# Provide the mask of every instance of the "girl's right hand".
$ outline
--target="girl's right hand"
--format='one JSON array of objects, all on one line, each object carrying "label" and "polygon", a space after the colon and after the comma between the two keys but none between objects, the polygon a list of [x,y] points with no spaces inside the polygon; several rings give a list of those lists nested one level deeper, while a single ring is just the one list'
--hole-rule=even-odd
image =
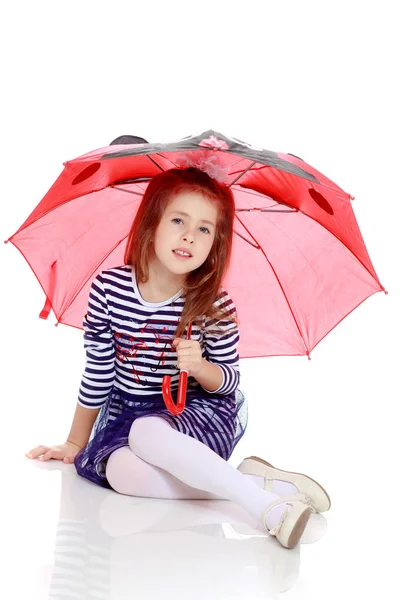
[{"label": "girl's right hand", "polygon": [[51,459],[60,460],[64,462],[69,464],[74,462],[74,458],[81,448],[78,446],[70,442],[66,442],[65,444],[48,447],[46,446],[39,446],[33,449],[26,454],[27,457],[33,459],[39,458],[39,460],[44,461]]}]

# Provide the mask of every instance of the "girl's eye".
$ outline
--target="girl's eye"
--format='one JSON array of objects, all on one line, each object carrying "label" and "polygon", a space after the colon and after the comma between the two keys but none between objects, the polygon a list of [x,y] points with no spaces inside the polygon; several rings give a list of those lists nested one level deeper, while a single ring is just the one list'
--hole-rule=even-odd
[{"label": "girl's eye", "polygon": [[[206,227],[201,227],[200,230],[204,230],[205,233],[210,234],[210,230]],[[178,218],[174,218],[173,217],[172,222],[181,222],[183,223],[182,219]]]}]

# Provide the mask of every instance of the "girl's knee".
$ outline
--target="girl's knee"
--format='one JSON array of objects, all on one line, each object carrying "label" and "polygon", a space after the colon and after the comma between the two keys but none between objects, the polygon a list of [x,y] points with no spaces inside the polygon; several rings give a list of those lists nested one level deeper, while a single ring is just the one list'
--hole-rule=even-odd
[{"label": "girl's knee", "polygon": [[105,474],[108,482],[114,490],[120,493],[124,493],[125,468],[126,462],[126,454],[131,452],[129,448],[125,446],[118,449],[112,452],[108,459],[106,466],[106,470]]},{"label": "girl's knee", "polygon": [[132,451],[138,455],[143,457],[143,453],[146,453],[146,449],[149,445],[153,446],[161,432],[167,428],[171,429],[171,426],[164,418],[156,416],[150,416],[148,417],[140,417],[133,422],[128,437],[129,445]]}]

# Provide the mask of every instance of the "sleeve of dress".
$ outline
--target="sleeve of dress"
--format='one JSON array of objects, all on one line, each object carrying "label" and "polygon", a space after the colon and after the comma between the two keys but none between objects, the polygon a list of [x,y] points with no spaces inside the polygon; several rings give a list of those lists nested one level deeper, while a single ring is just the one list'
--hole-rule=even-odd
[{"label": "sleeve of dress", "polygon": [[[238,349],[239,337],[239,330],[237,324],[228,320],[222,320],[216,321],[207,317],[205,321],[205,328],[203,341],[208,361],[218,366],[222,370],[223,380],[221,386],[215,392],[221,394],[229,394],[235,391],[239,384],[240,378]],[[214,305],[220,306],[232,314],[236,316],[236,308],[232,300],[226,291],[221,291]],[[217,335],[211,331],[217,326],[220,331]]]},{"label": "sleeve of dress", "polygon": [[115,347],[102,276],[99,274],[92,282],[88,303],[88,309],[83,321],[84,333],[84,345],[86,352],[86,363],[80,386],[78,398],[78,404],[87,408],[100,408],[106,401],[115,379]]}]

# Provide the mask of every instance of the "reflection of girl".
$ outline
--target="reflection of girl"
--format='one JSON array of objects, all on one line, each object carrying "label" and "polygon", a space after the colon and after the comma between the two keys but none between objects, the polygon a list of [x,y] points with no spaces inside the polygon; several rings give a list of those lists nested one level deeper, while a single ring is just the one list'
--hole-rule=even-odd
[{"label": "reflection of girl", "polygon": [[[217,580],[223,587],[225,595],[233,596],[248,577],[250,564],[253,577],[251,590],[269,598],[278,598],[278,594],[292,587],[298,578],[300,561],[300,544],[291,553],[246,524],[246,513],[238,506],[227,501],[213,502],[158,501],[150,499],[132,498],[93,485],[89,494],[86,483],[71,470],[71,466],[61,465],[61,490],[59,514],[55,540],[53,564],[44,567],[48,592],[40,594],[50,600],[63,598],[76,600],[120,598],[129,598],[134,588],[139,598],[161,597],[164,590],[173,589],[176,597],[186,597],[189,589],[192,600],[213,597]],[[150,575],[156,559],[163,572],[156,578]],[[194,575],[205,565],[207,572],[198,582]],[[48,463],[45,467],[59,470],[55,463]],[[195,588],[187,582],[197,581]],[[244,529],[246,534],[238,534]]]},{"label": "reflection of girl", "polygon": [[[202,171],[191,167],[185,169],[172,169],[153,178],[144,195],[129,236],[124,266],[103,271],[94,279],[90,293],[88,311],[84,321],[87,363],[80,390],[78,404],[67,444],[55,451],[41,447],[32,453],[33,457],[44,453],[44,458],[74,456],[78,474],[100,485],[112,488],[122,494],[167,497],[186,498],[226,498],[241,505],[287,548],[297,544],[311,513],[310,507],[297,496],[282,499],[275,493],[261,488],[226,462],[245,431],[246,417],[244,397],[238,389],[239,377],[237,348],[239,335],[234,304],[221,284],[229,264],[233,236],[234,202],[231,190]],[[172,374],[171,388],[176,391],[180,370],[188,370],[189,376],[186,410],[176,417],[166,410],[161,393],[161,382],[165,374]],[[188,322],[193,323],[191,340],[183,338]],[[100,408],[100,413],[89,442],[89,435]],[[158,334],[147,327],[150,320]]]}]

